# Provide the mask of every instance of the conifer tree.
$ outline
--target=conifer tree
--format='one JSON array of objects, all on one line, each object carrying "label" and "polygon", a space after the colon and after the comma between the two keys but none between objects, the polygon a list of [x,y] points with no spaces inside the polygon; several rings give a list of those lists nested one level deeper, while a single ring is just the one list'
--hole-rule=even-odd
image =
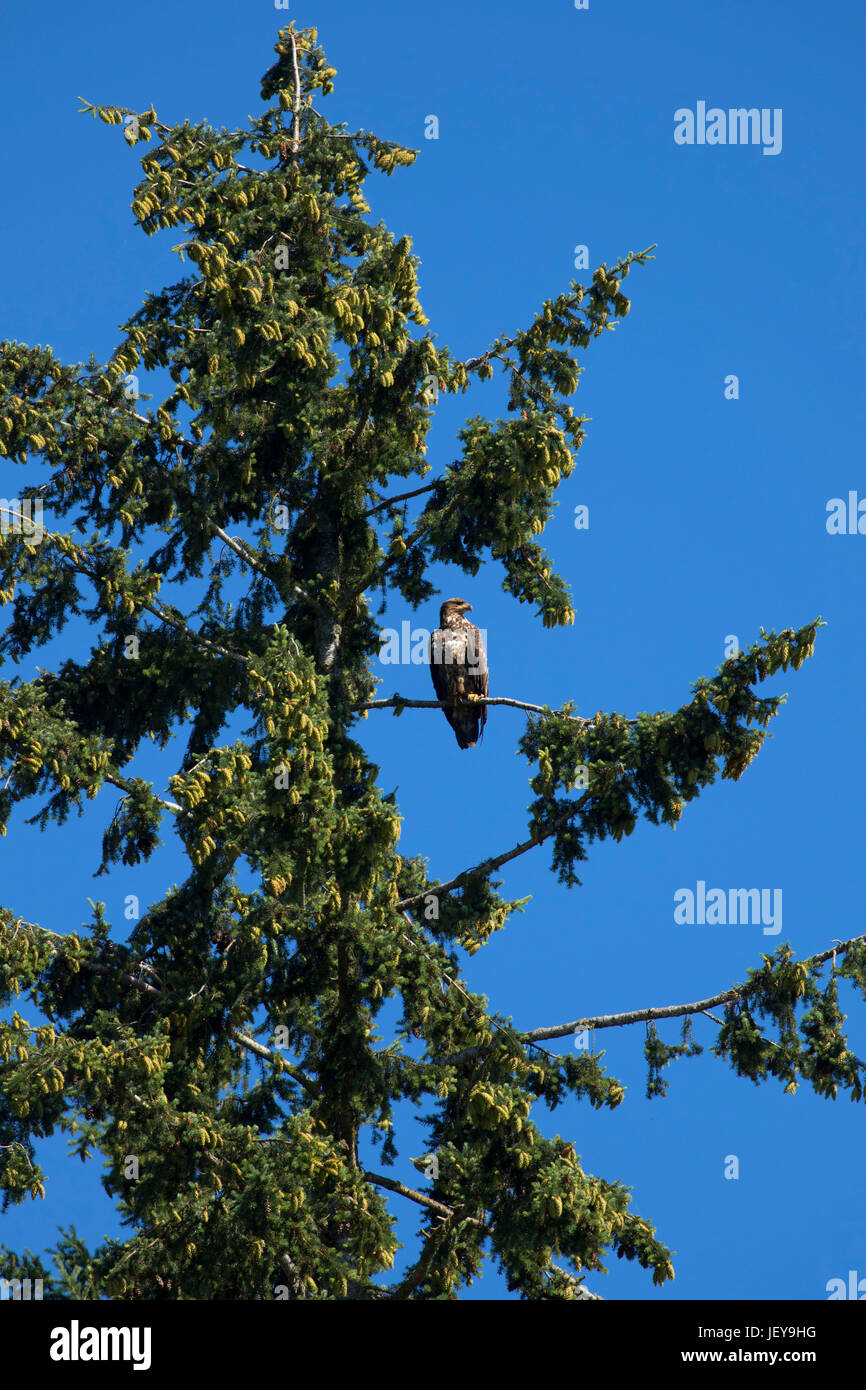
[{"label": "conifer tree", "polygon": [[[45,480],[6,503],[0,545],[1,659],[24,663],[86,620],[93,642],[31,679],[8,672],[0,684],[0,826],[25,803],[38,826],[64,821],[89,798],[109,808],[96,868],[144,863],[174,836],[189,862],[185,880],[148,908],[127,937],[98,903],[86,928],[54,930],[28,920],[25,904],[3,903],[0,919],[0,1181],[6,1206],[45,1194],[34,1142],[61,1131],[79,1156],[99,1154],[128,1235],[90,1249],[71,1228],[48,1257],[2,1250],[4,1273],[44,1278],[47,1297],[134,1299],[454,1299],[492,1258],[515,1293],[533,1300],[589,1297],[583,1280],[612,1254],[638,1260],[657,1284],[673,1276],[670,1253],[621,1183],[586,1173],[568,1137],[544,1138],[539,1113],[574,1095],[603,1113],[625,1094],[595,1053],[551,1052],[547,1040],[646,1018],[651,1090],[672,1058],[694,1052],[687,1020],[711,1001],[521,1033],[461,981],[460,951],[477,952],[522,904],[499,896],[498,868],[547,841],[559,879],[570,887],[595,840],[628,837],[640,815],[669,826],[716,776],[738,778],[758,752],[782,698],[754,688],[811,655],[819,621],[768,635],[695,685],[680,710],[630,718],[529,706],[520,751],[535,770],[527,839],[443,884],[400,850],[400,813],[365,752],[359,725],[412,701],[375,697],[376,591],[414,609],[434,596],[430,565],[501,566],[505,590],[553,629],[574,621],[569,590],[539,542],[560,481],[571,474],[586,422],[567,403],[579,383],[578,353],[629,313],[622,282],[653,250],[629,255],[544,303],[527,326],[461,361],[427,331],[411,244],[369,220],[365,178],[413,164],[414,150],[328,121],[322,109],[335,79],[315,33],[283,28],[261,90],[264,108],[243,130],[161,121],[156,111],[84,104],[142,156],[132,213],[146,235],[178,228],[182,279],[146,297],[106,362],[64,364],[46,347],[0,344],[0,450],[7,463],[40,463]],[[744,1076],[862,1096],[859,1066],[846,1047],[835,984],[841,974],[866,989],[864,940],[800,963],[785,946],[712,1003],[726,1011],[715,1051]],[[439,393],[461,394],[500,370],[509,382],[508,419],[468,418],[458,461],[427,482],[426,441]],[[414,1188],[388,1175],[399,1153],[402,1101],[422,1108],[430,1136]],[[166,795],[132,767],[146,743],[178,750]],[[398,1204],[418,1208],[418,1248],[402,1259],[393,1227]],[[653,1029],[658,1016],[683,1017],[683,1043],[665,1046]],[[376,1018],[392,998],[403,1008],[399,1029],[386,1043]],[[145,403],[137,373],[160,393]]]}]

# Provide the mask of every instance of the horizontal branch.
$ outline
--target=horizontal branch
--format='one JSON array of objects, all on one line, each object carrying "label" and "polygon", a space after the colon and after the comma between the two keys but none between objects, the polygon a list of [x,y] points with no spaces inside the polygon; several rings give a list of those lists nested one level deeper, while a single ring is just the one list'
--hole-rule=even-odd
[{"label": "horizontal branch", "polygon": [[[507,697],[489,697],[473,695],[470,699],[472,705],[505,706],[521,709],[528,712],[553,717],[565,718],[582,725],[592,721],[583,717],[563,714],[555,710]],[[354,711],[377,708],[410,708],[453,709],[453,701],[421,700],[406,698],[396,694],[386,699],[373,700],[353,707]]]},{"label": "horizontal branch", "polygon": [[[747,982],[738,984],[710,998],[691,1003],[634,1010],[623,1013],[579,1019],[573,1022],[546,1028],[539,1028],[519,1035],[526,1042],[565,1036],[588,1029],[598,1029],[686,1016],[706,1012],[709,1008],[732,1002],[748,991],[752,986]],[[803,961],[802,964],[809,968],[823,964],[837,954],[843,954],[852,946],[866,941],[865,934],[840,943]]]},{"label": "horizontal branch", "polygon": [[[749,990],[749,983],[740,983],[708,999],[688,1004],[641,1009],[618,1014],[590,1017],[550,1028],[540,1028],[527,1032],[517,1032],[516,1036],[522,1044],[537,1046],[537,1040],[561,1037],[584,1030],[623,1026],[641,1022],[648,1022],[703,1013],[719,1026],[723,1026],[723,1021],[707,1013],[709,1008],[734,1001]],[[491,1045],[479,1045],[433,1060],[433,1065],[450,1066],[473,1060],[492,1051]],[[866,934],[848,940],[806,959],[803,963],[810,968],[824,963],[838,954],[843,954],[853,945],[866,941]]]}]

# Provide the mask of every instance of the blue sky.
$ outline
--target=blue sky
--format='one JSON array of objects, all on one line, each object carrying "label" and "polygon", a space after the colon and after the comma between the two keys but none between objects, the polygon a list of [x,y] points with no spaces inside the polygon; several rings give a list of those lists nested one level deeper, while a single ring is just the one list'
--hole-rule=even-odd
[{"label": "blue sky", "polygon": [[[503,592],[495,563],[473,579],[442,570],[442,595],[464,594],[488,634],[492,693],[554,706],[572,698],[581,713],[675,709],[689,698],[690,681],[716,671],[731,633],[746,647],[767,630],[825,618],[812,661],[765,687],[790,694],[764,750],[740,782],[710,788],[674,832],[642,823],[628,841],[593,847],[579,890],[556,885],[544,846],[505,869],[503,892],[533,900],[465,969],[470,983],[522,1028],[710,995],[734,983],[784,940],[805,956],[862,931],[863,602],[866,535],[827,535],[827,501],[866,489],[863,461],[863,91],[864,11],[838,0],[733,0],[724,6],[549,3],[362,7],[345,3],[172,5],[156,0],[143,11],[88,0],[73,9],[15,8],[1,19],[0,139],[6,177],[0,334],[50,346],[68,361],[107,356],[146,291],[179,277],[172,233],[146,240],[128,210],[138,165],[116,131],[76,114],[79,96],[232,127],[259,110],[258,85],[281,23],[315,24],[338,77],[326,114],[421,149],[414,168],[367,182],[373,210],[421,256],[421,301],[440,342],[467,358],[527,320],[575,276],[575,246],[588,245],[590,267],[658,242],[655,260],[629,276],[630,317],[588,350],[574,407],[592,418],[577,466],[543,539],[574,592],[575,626],[552,631]],[[675,1251],[676,1281],[656,1291],[644,1271],[617,1260],[587,1284],[607,1298],[824,1299],[829,1278],[866,1277],[861,1108],[742,1080],[710,1055],[672,1065],[667,1099],[645,1100],[644,1027],[597,1034],[611,1071],[628,1086],[625,1103],[610,1115],[569,1103],[543,1123],[573,1140],[586,1170],[632,1186],[633,1204]],[[442,880],[526,837],[529,769],[514,751],[524,723],[519,710],[492,708],[482,747],[462,752],[437,711],[372,712],[361,733],[387,791],[397,784],[406,854],[424,853]],[[19,818],[0,848],[0,903],[54,930],[75,930],[89,915],[87,897],[103,898],[120,935],[126,894],[152,902],[184,871],[171,845],[150,864],[94,880],[101,832],[117,802],[111,789],[77,821],[43,835]],[[0,1218],[0,1243],[42,1249],[69,1220],[91,1241],[117,1229],[94,1163],[83,1169],[55,1140],[47,1199]],[[673,922],[673,893],[702,879],[710,886],[782,888],[783,931],[769,938],[757,926],[687,927]],[[759,145],[676,145],[673,113],[698,104],[783,111],[781,152],[766,156]],[[439,404],[427,455],[437,471],[458,455],[455,435],[466,415],[504,413],[499,381]],[[430,697],[427,671],[382,667],[380,693]],[[843,985],[853,1051],[866,1057],[865,1011]],[[86,631],[75,628],[22,672],[90,644]],[[414,615],[392,604],[386,622],[434,626],[436,603]],[[421,1140],[408,1144],[394,1174],[413,1183]],[[12,497],[28,475],[3,461],[1,494]],[[508,1297],[492,1271],[470,1296]],[[701,1018],[694,1032],[708,1050],[717,1029]],[[726,1155],[740,1157],[739,1180],[724,1180]],[[574,529],[576,505],[589,506],[589,530]],[[423,138],[428,115],[439,116],[439,140]],[[739,400],[724,398],[729,374],[739,378]],[[411,1241],[415,1211],[399,1227]]]}]

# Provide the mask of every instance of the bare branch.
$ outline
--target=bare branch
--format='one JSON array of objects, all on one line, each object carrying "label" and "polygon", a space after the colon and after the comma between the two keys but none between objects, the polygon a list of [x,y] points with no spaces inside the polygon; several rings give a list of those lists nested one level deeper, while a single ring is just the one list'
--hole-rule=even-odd
[{"label": "bare branch", "polygon": [[[131,406],[124,412],[150,429],[153,428],[156,423],[154,419],[149,419],[132,410]],[[108,405],[108,401],[102,396],[79,380],[76,384],[80,385],[84,392],[96,400],[102,405]],[[112,407],[108,413],[113,414],[121,407]],[[89,428],[89,424],[82,427],[80,428]]]},{"label": "bare branch", "polygon": [[208,523],[221,540],[244,562],[264,577],[268,578],[267,572],[258,561],[257,557],[252,554],[241,541],[229,535],[215,522],[208,517]]},{"label": "bare branch", "polygon": [[404,501],[433,490],[437,485],[435,482],[430,484],[385,500],[361,514],[360,519],[364,519],[385,508],[396,505]]},{"label": "bare branch", "polygon": [[[375,1185],[383,1187],[406,1197],[446,1218],[451,1218],[455,1214],[453,1209],[417,1191],[406,1186],[400,1182],[365,1170],[363,1176],[365,1180]],[[474,1218],[467,1217],[466,1220],[476,1224],[482,1224]]]},{"label": "bare branch", "polygon": [[[278,1054],[237,1029],[230,1029],[230,1036],[239,1044],[262,1059],[274,1063]],[[282,1070],[289,1074],[298,1084],[312,1096],[319,1096],[319,1085],[298,1068],[288,1063],[282,1057]]]},{"label": "bare branch", "polygon": [[462,872],[453,879],[444,883],[432,884],[422,892],[397,902],[394,906],[399,910],[422,903],[431,896],[437,897],[463,886],[470,880],[477,877],[485,877],[506,863],[542,843],[556,833],[559,826],[583,809],[591,794],[586,791],[583,796],[571,807],[565,815],[558,818],[555,826],[516,845],[513,849],[491,857],[475,866]]},{"label": "bare branch", "polygon": [[[568,715],[558,711],[507,697],[495,697],[471,696],[471,703],[492,706],[499,705],[522,709],[528,712],[552,717],[567,718],[573,722],[583,725],[590,723],[590,719],[578,716]],[[392,697],[370,701],[352,708],[356,710],[379,708],[416,708],[449,709],[453,708],[453,701],[420,700],[405,698],[396,693]],[[638,721],[628,721],[633,724]]]},{"label": "bare branch", "polygon": [[296,37],[293,30],[289,30],[289,37],[291,42],[294,74],[294,91],[293,114],[292,143],[292,154],[293,162],[296,163],[300,144],[300,126],[301,88],[298,62]]},{"label": "bare branch", "polygon": [[[719,1026],[723,1026],[723,1020],[714,1018],[707,1009],[732,1001],[746,993],[750,985],[741,983],[708,999],[685,1005],[666,1006],[626,1012],[621,1014],[590,1017],[550,1028],[541,1028],[516,1035],[522,1043],[535,1045],[534,1040],[560,1037],[584,1030],[623,1026],[635,1023],[687,1016],[702,1012]],[[842,954],[852,946],[866,941],[866,934],[842,942],[805,960],[803,964],[810,968],[824,963],[838,954]],[[483,1055],[493,1050],[487,1045],[478,1045],[433,1061],[436,1065],[456,1065]]]},{"label": "bare branch", "polygon": [[[579,1019],[571,1023],[536,1029],[520,1035],[525,1041],[563,1037],[582,1030],[623,1026],[635,1023],[662,1019],[682,1017],[705,1012],[710,1008],[732,1002],[750,989],[749,983],[740,983],[710,998],[691,1003],[636,1010],[618,1014]],[[866,934],[844,941],[801,962],[809,968],[823,964],[837,953],[842,954],[854,945],[866,941]]]}]

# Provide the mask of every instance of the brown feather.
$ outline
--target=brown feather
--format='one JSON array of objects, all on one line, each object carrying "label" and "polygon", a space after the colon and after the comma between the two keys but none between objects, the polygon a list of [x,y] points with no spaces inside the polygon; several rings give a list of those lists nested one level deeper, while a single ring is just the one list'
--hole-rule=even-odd
[{"label": "brown feather", "polygon": [[437,699],[450,704],[443,711],[456,736],[459,747],[464,749],[476,746],[486,722],[487,706],[465,703],[465,697],[469,695],[487,696],[489,680],[486,655],[478,628],[463,616],[471,606],[461,599],[450,599],[443,602],[440,613],[440,628],[432,634],[429,652],[431,674]]}]

